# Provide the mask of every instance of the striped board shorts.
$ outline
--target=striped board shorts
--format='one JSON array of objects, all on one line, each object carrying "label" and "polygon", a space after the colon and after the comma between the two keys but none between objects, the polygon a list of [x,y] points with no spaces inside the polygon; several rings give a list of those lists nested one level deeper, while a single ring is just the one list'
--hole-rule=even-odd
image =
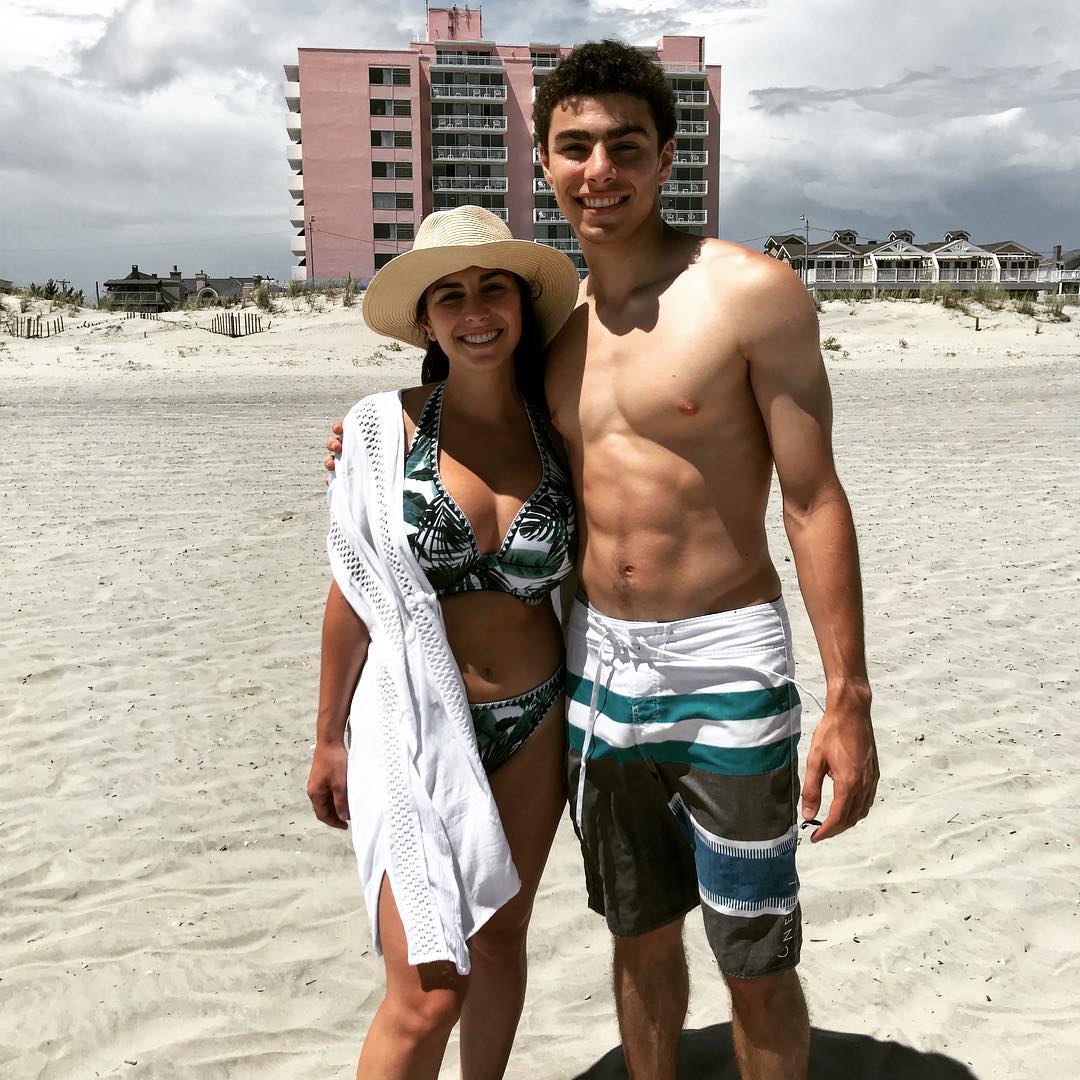
[{"label": "striped board shorts", "polygon": [[751,978],[796,965],[802,944],[796,866],[800,711],[787,613],[781,601],[662,624],[611,619],[578,599],[569,623],[566,690],[569,739],[568,777],[572,812],[583,855],[590,908],[605,915],[613,935],[636,936],[672,923],[701,903],[707,937],[721,970],[731,977]]}]

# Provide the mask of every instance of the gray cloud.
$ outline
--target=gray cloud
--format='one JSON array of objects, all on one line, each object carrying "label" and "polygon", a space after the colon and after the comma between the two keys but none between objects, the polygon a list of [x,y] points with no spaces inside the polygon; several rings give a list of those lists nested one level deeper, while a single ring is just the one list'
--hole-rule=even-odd
[{"label": "gray cloud", "polygon": [[894,117],[955,117],[993,113],[1019,106],[1080,100],[1080,72],[1049,72],[1039,66],[1027,65],[1002,69],[984,70],[970,76],[941,66],[929,71],[907,71],[897,79],[885,84],[827,89],[816,86],[768,87],[751,91],[752,107],[772,116],[795,115],[842,105],[848,105]]}]

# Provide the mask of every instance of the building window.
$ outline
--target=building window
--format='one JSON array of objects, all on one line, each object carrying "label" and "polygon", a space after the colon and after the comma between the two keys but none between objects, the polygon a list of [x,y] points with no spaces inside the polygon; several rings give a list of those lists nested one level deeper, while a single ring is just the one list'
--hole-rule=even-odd
[{"label": "building window", "polygon": [[408,68],[390,67],[369,67],[369,84],[410,86],[410,72]]},{"label": "building window", "polygon": [[412,240],[414,236],[414,227],[412,223],[395,223],[375,222],[373,226],[373,240]]},{"label": "building window", "polygon": [[412,131],[371,130],[371,143],[372,147],[391,148],[412,148]]},{"label": "building window", "polygon": [[374,257],[374,268],[377,271],[387,265],[395,256],[393,253],[377,253]]},{"label": "building window", "polygon": [[413,195],[410,193],[376,192],[373,195],[373,208],[377,210],[413,210]]},{"label": "building window", "polygon": [[394,99],[372,98],[370,102],[370,116],[400,116],[407,117],[411,116],[411,101],[403,99]]},{"label": "building window", "polygon": [[402,179],[411,179],[413,175],[412,162],[396,162],[374,161],[371,164],[373,178]]}]

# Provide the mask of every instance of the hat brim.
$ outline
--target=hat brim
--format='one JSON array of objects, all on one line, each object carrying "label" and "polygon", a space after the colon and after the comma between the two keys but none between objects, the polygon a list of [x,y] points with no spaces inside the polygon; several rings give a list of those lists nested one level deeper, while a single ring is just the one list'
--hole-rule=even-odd
[{"label": "hat brim", "polygon": [[363,296],[362,313],[367,326],[378,333],[423,348],[429,343],[416,321],[417,304],[427,287],[442,277],[475,266],[512,272],[533,287],[534,307],[545,345],[553,338],[576,306],[579,287],[577,269],[566,255],[547,245],[536,242],[511,239],[478,244],[413,249],[397,256],[376,273]]}]

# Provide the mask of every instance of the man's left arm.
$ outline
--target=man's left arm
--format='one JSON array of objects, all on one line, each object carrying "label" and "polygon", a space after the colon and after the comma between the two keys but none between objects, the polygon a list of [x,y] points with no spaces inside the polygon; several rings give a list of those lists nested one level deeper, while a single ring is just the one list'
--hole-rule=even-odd
[{"label": "man's left arm", "polygon": [[825,775],[830,777],[834,788],[828,816],[810,837],[815,842],[840,834],[866,816],[874,800],[878,779],[878,760],[870,716],[871,694],[866,669],[860,567],[851,509],[835,469],[832,447],[832,398],[820,350],[815,306],[800,281],[782,263],[767,267],[758,262],[754,269],[755,286],[741,322],[751,385],[769,437],[781,489],[785,527],[793,554],[800,588],[822,658],[827,687],[825,714],[815,730],[809,751],[802,793],[804,820],[817,818]]}]

